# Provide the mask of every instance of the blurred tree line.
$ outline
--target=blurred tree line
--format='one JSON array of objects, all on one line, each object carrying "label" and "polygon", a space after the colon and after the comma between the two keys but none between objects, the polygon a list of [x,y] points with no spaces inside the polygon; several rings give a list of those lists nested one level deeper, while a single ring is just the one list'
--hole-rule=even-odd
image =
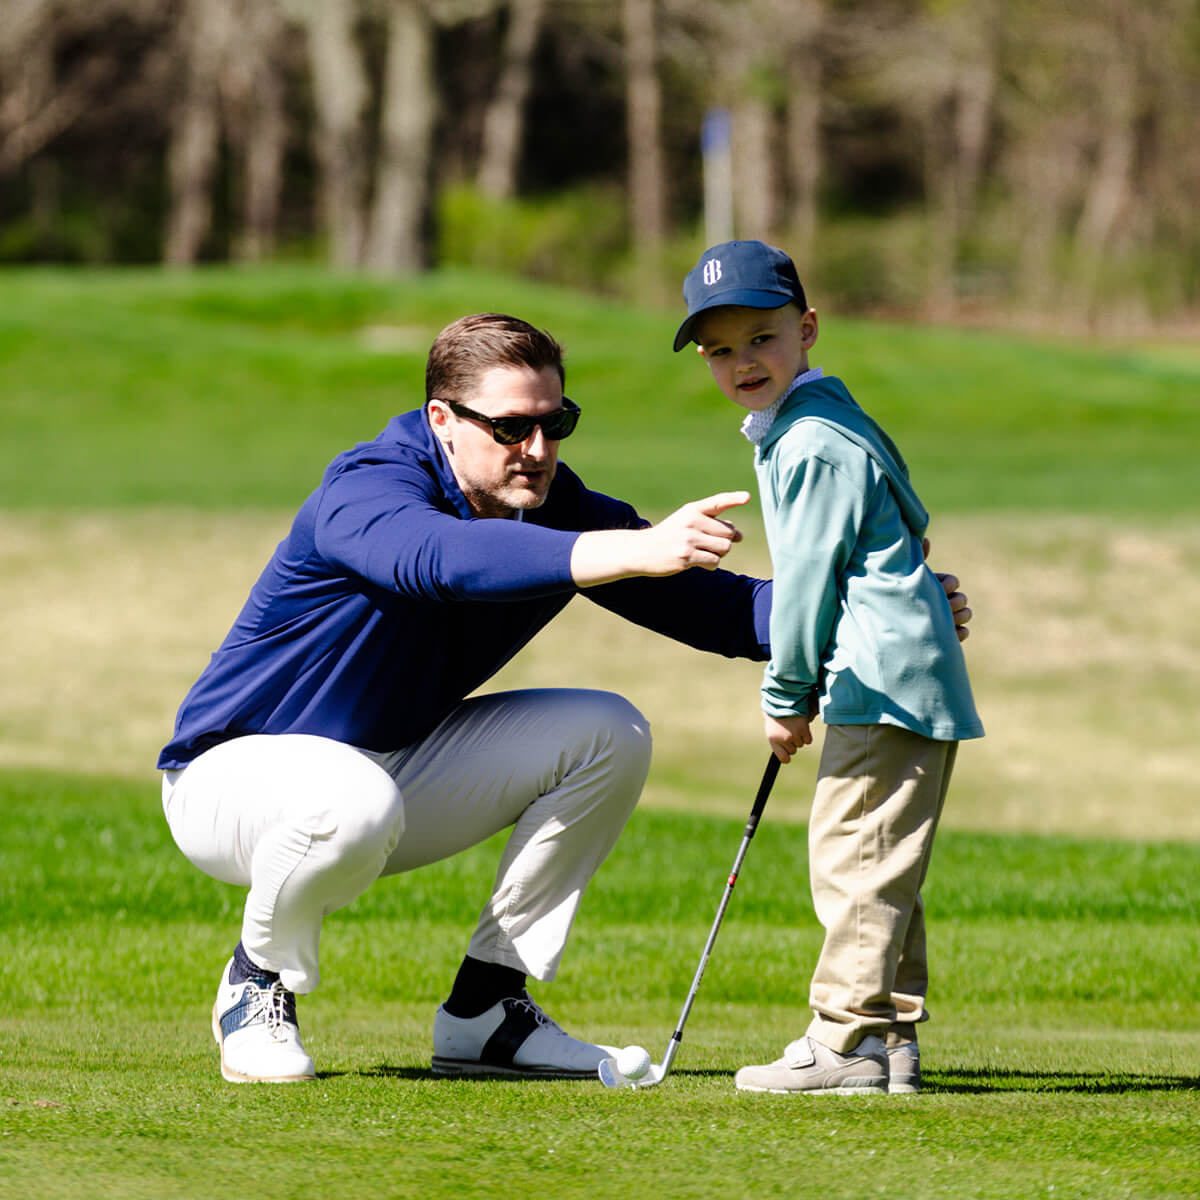
[{"label": "blurred tree line", "polygon": [[[339,268],[405,274],[443,263],[481,264],[623,294],[671,297],[707,237],[764,237],[789,248],[822,304],[953,318],[1000,311],[1144,327],[1200,308],[1200,0],[633,0],[0,0],[0,261],[168,262],[318,257]],[[729,114],[729,157],[701,155],[701,127],[717,113]]]}]

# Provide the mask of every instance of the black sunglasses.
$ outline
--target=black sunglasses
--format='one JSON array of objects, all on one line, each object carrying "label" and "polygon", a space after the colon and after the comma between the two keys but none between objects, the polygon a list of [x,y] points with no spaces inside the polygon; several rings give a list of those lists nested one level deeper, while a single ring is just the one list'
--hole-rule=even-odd
[{"label": "black sunglasses", "polygon": [[535,427],[540,427],[547,440],[560,440],[570,436],[577,424],[581,411],[578,405],[564,395],[562,408],[537,416],[514,415],[498,417],[490,417],[477,412],[453,400],[445,399],[444,403],[458,416],[489,424],[494,441],[502,445],[515,445],[528,439]]}]

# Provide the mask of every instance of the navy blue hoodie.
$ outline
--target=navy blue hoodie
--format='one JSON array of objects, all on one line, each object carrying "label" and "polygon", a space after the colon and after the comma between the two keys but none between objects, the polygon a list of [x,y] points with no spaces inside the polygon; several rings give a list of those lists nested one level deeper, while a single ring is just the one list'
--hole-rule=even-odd
[{"label": "navy blue hoodie", "polygon": [[[589,489],[561,462],[544,504],[516,521],[474,518],[421,408],[394,418],[379,436],[335,457],[255,584],[237,620],[180,707],[173,737],[159,757],[159,768],[179,768],[221,741],[248,734],[310,733],[375,751],[396,751],[430,733],[449,712],[504,665],[580,591],[570,578],[570,556],[580,531],[644,527],[647,523],[627,504]],[[758,660],[767,659],[771,584],[765,580],[695,568],[667,578],[635,578],[585,589],[586,598],[634,622],[702,650]]]}]

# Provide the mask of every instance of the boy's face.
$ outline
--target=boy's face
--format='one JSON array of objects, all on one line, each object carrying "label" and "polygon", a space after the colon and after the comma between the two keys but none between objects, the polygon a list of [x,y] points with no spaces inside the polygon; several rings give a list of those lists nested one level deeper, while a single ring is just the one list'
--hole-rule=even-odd
[{"label": "boy's face", "polygon": [[816,311],[810,308],[803,313],[795,303],[788,303],[779,308],[763,309],[735,306],[721,306],[704,313],[695,325],[699,351],[707,362],[717,385],[726,396],[742,407],[755,411],[767,408],[779,398],[797,375],[809,369],[808,352],[817,339],[818,325]]}]

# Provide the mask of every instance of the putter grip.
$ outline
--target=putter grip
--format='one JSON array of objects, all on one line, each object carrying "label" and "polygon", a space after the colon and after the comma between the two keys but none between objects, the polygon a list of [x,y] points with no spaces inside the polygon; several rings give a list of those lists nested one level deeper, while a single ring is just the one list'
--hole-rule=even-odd
[{"label": "putter grip", "polygon": [[756,829],[780,768],[780,760],[772,753],[765,769],[752,810],[744,831],[744,837],[748,838],[752,837]]}]

